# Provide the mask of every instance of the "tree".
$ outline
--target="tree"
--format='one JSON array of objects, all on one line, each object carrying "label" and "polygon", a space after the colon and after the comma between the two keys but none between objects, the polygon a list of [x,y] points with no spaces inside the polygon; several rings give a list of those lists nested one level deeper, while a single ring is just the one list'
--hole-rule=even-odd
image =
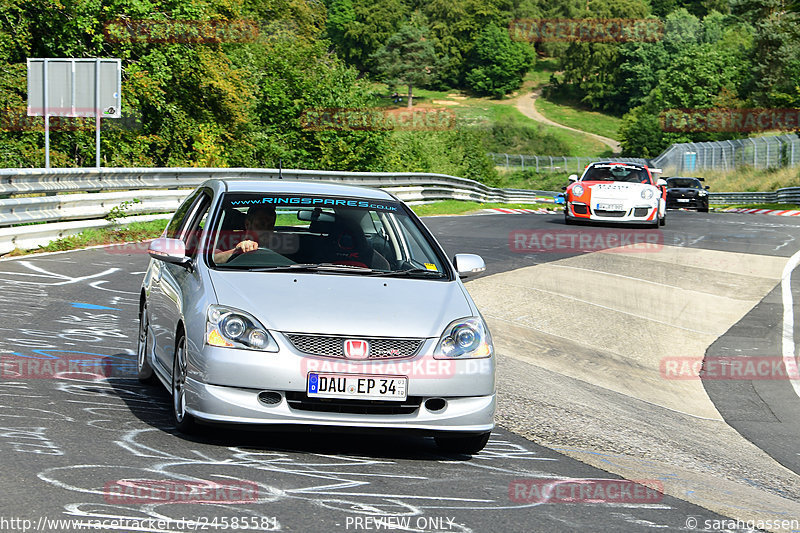
[{"label": "tree", "polygon": [[375,63],[369,58],[384,45],[408,16],[409,10],[401,0],[332,0],[328,10],[327,33],[338,55],[348,63],[362,71],[375,72]]},{"label": "tree", "polygon": [[687,47],[683,54],[672,60],[670,66],[661,72],[659,84],[649,94],[642,105],[635,108],[625,115],[620,130],[621,143],[625,154],[640,156],[655,156],[673,142],[697,142],[729,139],[737,134],[704,131],[670,132],[662,130],[659,118],[662,113],[675,109],[704,109],[724,106],[736,100],[735,95],[739,94],[744,72],[749,66],[742,56],[744,50],[734,50],[708,43]]},{"label": "tree", "polygon": [[469,88],[478,94],[489,95],[499,98],[507,93],[520,87],[523,79],[528,70],[533,66],[535,59],[533,52],[527,44],[512,41],[507,30],[502,29],[495,25],[488,25],[480,34],[472,51],[470,64],[474,67],[466,74],[466,82]]},{"label": "tree", "polygon": [[768,107],[800,107],[800,35],[800,15],[797,2],[789,3],[779,0],[739,0],[733,3],[733,12],[745,20],[751,21],[756,30],[750,59],[753,65],[745,85],[745,91],[754,105]]},{"label": "tree", "polygon": [[397,33],[390,37],[386,44],[373,55],[380,76],[391,85],[408,85],[408,108],[412,108],[413,87],[427,85],[434,79],[441,62],[435,52],[433,43],[428,37],[428,28],[412,23],[403,24]]}]

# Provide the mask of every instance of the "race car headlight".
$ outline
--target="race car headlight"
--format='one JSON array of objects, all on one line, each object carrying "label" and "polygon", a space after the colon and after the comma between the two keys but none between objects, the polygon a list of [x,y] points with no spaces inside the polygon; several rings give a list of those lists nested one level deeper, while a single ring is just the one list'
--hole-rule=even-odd
[{"label": "race car headlight", "polygon": [[707,196],[708,194],[708,192],[704,190],[702,190],[698,192],[699,197],[700,196]]},{"label": "race car headlight", "polygon": [[584,193],[584,188],[581,184],[577,184],[572,187],[571,191],[574,196],[582,196]]},{"label": "race car headlight", "polygon": [[248,313],[235,309],[217,305],[210,305],[207,314],[205,343],[212,346],[240,348],[246,349],[273,352],[278,352],[278,345],[272,337],[260,323]]},{"label": "race car headlight", "polygon": [[449,324],[442,335],[434,353],[434,359],[452,359],[481,358],[490,357],[493,352],[493,346],[491,336],[482,319],[477,317],[458,319]]},{"label": "race car headlight", "polygon": [[648,188],[646,188],[641,191],[641,198],[645,200],[649,200],[653,198],[654,193],[652,189]]}]

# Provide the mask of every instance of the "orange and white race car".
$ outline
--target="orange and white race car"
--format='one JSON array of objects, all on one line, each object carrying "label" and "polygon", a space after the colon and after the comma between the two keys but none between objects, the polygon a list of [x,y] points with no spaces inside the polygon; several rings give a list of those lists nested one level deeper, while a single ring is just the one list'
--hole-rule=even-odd
[{"label": "orange and white race car", "polygon": [[571,183],[565,190],[565,223],[571,224],[577,221],[646,224],[656,227],[664,225],[666,220],[666,181],[652,176],[659,171],[640,164],[613,162],[599,162],[588,165],[581,176],[573,175],[569,178]]}]

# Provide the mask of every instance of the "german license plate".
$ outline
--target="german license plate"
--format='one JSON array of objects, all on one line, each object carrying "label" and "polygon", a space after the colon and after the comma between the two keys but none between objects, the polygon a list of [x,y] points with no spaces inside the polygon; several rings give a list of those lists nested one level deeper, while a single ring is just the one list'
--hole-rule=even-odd
[{"label": "german license plate", "polygon": [[307,393],[309,397],[321,397],[355,399],[406,400],[408,377],[369,375],[319,373],[313,372],[308,374]]},{"label": "german license plate", "polygon": [[686,203],[690,202],[690,199],[679,198],[678,200],[677,198],[677,202]]},{"label": "german license plate", "polygon": [[624,208],[623,204],[598,203],[596,208],[597,210],[616,211],[622,211]]}]

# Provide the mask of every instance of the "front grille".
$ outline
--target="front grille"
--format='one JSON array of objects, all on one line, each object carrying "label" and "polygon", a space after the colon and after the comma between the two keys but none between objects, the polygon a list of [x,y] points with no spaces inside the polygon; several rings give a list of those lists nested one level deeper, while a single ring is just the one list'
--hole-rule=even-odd
[{"label": "front grille", "polygon": [[393,415],[412,414],[419,409],[422,402],[422,397],[412,396],[403,401],[369,400],[351,400],[332,398],[309,398],[305,392],[287,391],[285,394],[287,402],[290,408],[306,411],[329,412],[351,414],[384,415]]},{"label": "front grille", "polygon": [[643,217],[647,216],[649,209],[650,208],[641,207],[639,208],[635,208],[634,211],[634,216],[637,217]]},{"label": "front grille", "polygon": [[618,211],[598,210],[594,210],[595,215],[599,216],[610,217],[624,217],[627,213],[627,211]]},{"label": "front grille", "polygon": [[369,344],[368,360],[383,359],[392,359],[414,357],[424,343],[424,339],[351,337],[288,333],[284,333],[294,347],[294,348],[306,354],[318,356],[338,358],[346,358],[344,351],[344,342],[349,339],[358,340],[366,340]]}]

